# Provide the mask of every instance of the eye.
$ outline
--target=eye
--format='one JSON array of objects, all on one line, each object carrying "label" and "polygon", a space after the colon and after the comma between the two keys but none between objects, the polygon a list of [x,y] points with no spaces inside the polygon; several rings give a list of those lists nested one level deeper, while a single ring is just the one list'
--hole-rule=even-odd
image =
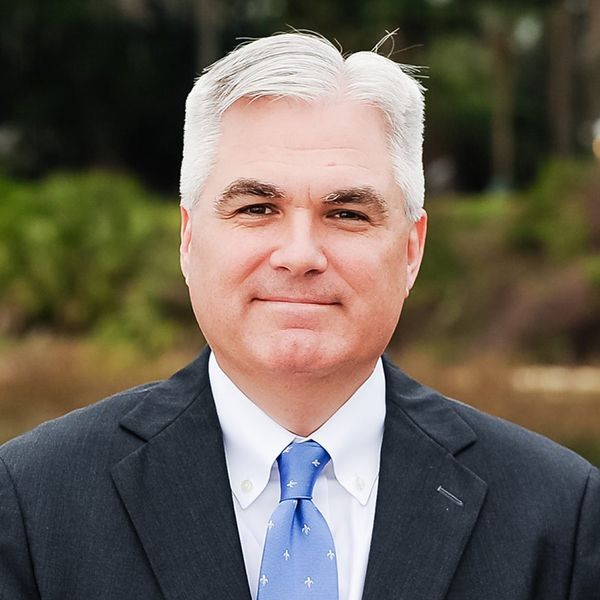
[{"label": "eye", "polygon": [[339,210],[331,214],[331,217],[335,219],[347,220],[362,221],[367,221],[369,220],[367,216],[361,213],[349,210]]},{"label": "eye", "polygon": [[258,216],[269,215],[274,214],[274,210],[272,206],[265,204],[255,204],[253,205],[246,206],[238,210],[239,213],[254,216]]}]

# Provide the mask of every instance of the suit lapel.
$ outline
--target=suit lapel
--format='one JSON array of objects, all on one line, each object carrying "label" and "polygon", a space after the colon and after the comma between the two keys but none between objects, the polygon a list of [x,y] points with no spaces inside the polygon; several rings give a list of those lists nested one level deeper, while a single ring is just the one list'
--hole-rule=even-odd
[{"label": "suit lapel", "polygon": [[208,355],[207,351],[197,361],[160,386],[122,421],[121,425],[147,442],[112,468],[113,479],[154,571],[164,596],[168,599],[222,599],[241,600],[250,598],[227,473],[221,433],[208,380],[206,364]]},{"label": "suit lapel", "polygon": [[476,441],[475,432],[436,393],[411,380],[386,363],[387,411],[380,470],[378,495],[372,541],[364,590],[364,600],[391,598],[398,600],[443,600],[477,519],[487,490],[486,484],[452,456]]}]

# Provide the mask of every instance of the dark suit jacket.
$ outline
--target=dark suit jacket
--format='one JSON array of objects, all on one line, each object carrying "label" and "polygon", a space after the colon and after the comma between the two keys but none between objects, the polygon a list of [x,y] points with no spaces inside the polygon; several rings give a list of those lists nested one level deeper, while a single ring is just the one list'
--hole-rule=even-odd
[{"label": "dark suit jacket", "polygon": [[[206,353],[167,381],[141,386],[46,424],[0,448],[0,600],[38,599],[51,600],[187,599],[246,600],[249,596],[227,473],[221,433],[209,385]],[[375,521],[364,594],[367,600],[591,600],[600,598],[600,473],[578,456],[541,437],[446,398],[412,380],[386,361],[387,410]]]}]

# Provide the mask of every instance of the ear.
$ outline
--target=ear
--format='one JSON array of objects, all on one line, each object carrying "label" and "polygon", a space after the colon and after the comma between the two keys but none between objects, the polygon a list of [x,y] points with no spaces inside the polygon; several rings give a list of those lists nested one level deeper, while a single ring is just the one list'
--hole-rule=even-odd
[{"label": "ear", "polygon": [[181,238],[180,247],[180,264],[183,275],[187,285],[188,279],[190,258],[192,231],[192,223],[191,212],[183,207],[180,207],[181,219],[180,240]]},{"label": "ear", "polygon": [[407,262],[406,285],[406,296],[407,298],[416,280],[422,260],[424,251],[427,228],[427,213],[423,210],[419,220],[411,224],[408,236],[407,247]]}]

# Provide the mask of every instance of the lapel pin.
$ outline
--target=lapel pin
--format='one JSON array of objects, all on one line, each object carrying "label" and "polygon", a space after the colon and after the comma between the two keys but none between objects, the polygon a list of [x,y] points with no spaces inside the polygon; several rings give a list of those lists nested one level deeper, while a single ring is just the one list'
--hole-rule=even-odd
[{"label": "lapel pin", "polygon": [[464,505],[463,501],[447,490],[440,485],[439,487],[438,485],[437,492],[438,492],[451,501],[462,508]]}]

